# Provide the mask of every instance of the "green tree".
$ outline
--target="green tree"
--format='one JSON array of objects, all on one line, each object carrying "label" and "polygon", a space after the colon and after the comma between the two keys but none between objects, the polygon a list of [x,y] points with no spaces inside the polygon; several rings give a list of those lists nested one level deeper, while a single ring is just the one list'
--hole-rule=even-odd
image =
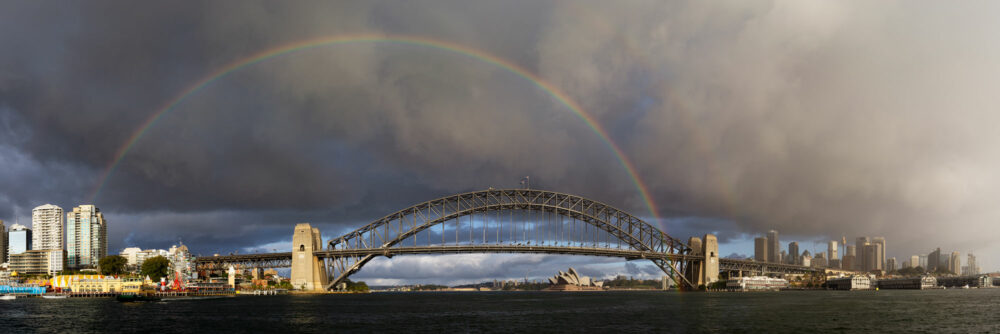
[{"label": "green tree", "polygon": [[127,260],[125,257],[118,255],[109,255],[111,256],[106,256],[100,259],[98,267],[99,271],[102,275],[118,275],[122,274],[126,272]]},{"label": "green tree", "polygon": [[169,271],[170,265],[170,261],[166,258],[162,256],[157,256],[145,260],[141,267],[141,274],[144,276],[149,276],[151,280],[155,282],[159,281],[161,277],[165,277]]}]

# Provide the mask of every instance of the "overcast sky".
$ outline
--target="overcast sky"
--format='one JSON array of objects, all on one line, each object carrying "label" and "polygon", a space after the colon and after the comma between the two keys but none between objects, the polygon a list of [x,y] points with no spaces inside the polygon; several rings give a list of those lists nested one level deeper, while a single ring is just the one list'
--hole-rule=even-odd
[{"label": "overcast sky", "polygon": [[[1000,247],[992,233],[1000,219],[1000,130],[1000,40],[1000,2],[844,1],[368,1],[354,4],[326,1],[61,2],[0,0],[0,220],[29,222],[32,207],[51,202],[67,209],[93,201],[109,219],[109,251],[126,247],[165,248],[181,240],[197,254],[288,248],[294,222],[312,222],[328,239],[411,204],[455,193],[494,187],[516,187],[522,176],[530,175],[533,187],[582,195],[634,213],[681,239],[710,232],[720,235],[723,253],[753,254],[748,240],[770,229],[780,230],[785,243],[874,236],[886,236],[888,255],[899,259],[936,249],[976,252],[984,269],[996,270]],[[586,275],[653,274],[649,263],[585,257],[468,255],[403,257],[373,262],[357,276],[375,282],[457,282],[506,277],[546,276],[573,264]],[[116,155],[154,114],[214,71],[259,52],[302,41],[363,33],[406,35],[460,45],[520,66],[565,94],[606,130],[632,163],[664,217],[657,222],[611,149],[583,120],[529,80],[488,62],[450,51],[401,43],[345,43],[295,52],[243,67],[193,92],[140,135],[95,199],[91,198]]]}]

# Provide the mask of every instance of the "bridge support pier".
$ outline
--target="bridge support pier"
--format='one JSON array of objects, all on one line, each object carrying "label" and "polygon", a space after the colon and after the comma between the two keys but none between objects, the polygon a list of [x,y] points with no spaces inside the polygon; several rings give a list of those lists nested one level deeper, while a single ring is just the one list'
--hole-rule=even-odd
[{"label": "bridge support pier", "polygon": [[696,288],[703,285],[708,285],[718,281],[719,273],[719,265],[718,242],[716,236],[710,234],[706,234],[703,239],[696,237],[689,238],[688,245],[692,250],[690,254],[699,258],[688,263],[685,276],[691,283]]},{"label": "bridge support pier", "polygon": [[294,288],[310,291],[322,291],[327,283],[326,269],[323,262],[314,254],[314,251],[322,250],[322,239],[320,231],[316,228],[312,228],[310,224],[306,223],[296,224],[292,240],[293,244],[291,267],[291,283]]}]

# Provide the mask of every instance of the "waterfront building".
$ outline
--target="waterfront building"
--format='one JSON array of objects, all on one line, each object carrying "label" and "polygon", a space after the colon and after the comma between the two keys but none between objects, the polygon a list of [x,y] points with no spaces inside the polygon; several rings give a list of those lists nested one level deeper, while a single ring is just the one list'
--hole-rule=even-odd
[{"label": "waterfront building", "polygon": [[770,230],[767,234],[767,253],[768,257],[766,261],[774,263],[780,263],[779,252],[780,248],[779,237],[778,231],[774,230]]},{"label": "waterfront building", "polygon": [[921,277],[898,278],[877,280],[877,285],[879,289],[915,289],[919,290],[936,288],[938,284],[937,279],[933,276],[923,276]]},{"label": "waterfront building", "polygon": [[834,290],[870,290],[872,286],[870,277],[866,275],[853,275],[855,276],[833,278],[827,280],[827,288]]},{"label": "waterfront building", "polygon": [[896,270],[896,259],[897,258],[893,257],[892,258],[888,258],[886,261],[885,271],[887,272],[891,272]]},{"label": "waterfront building", "polygon": [[32,221],[33,239],[32,244],[34,250],[51,249],[64,249],[63,244],[63,209],[58,206],[50,204],[46,204],[34,208],[32,211]]},{"label": "waterfront building", "polygon": [[827,252],[828,258],[828,263],[833,263],[833,260],[835,260],[839,259],[838,252],[839,251],[838,242],[833,240],[828,242],[828,248]]},{"label": "waterfront building", "polygon": [[28,250],[32,250],[32,230],[23,225],[15,224],[12,225],[8,234],[8,255],[7,259],[9,260],[10,255],[23,253]]},{"label": "waterfront building", "polygon": [[755,247],[754,260],[760,262],[765,262],[769,259],[768,252],[768,247],[767,239],[763,237],[759,237],[754,239]]},{"label": "waterfront building", "polygon": [[973,275],[969,276],[959,276],[937,277],[937,285],[942,287],[953,288],[958,288],[967,286],[980,288],[991,287],[994,285],[991,277],[987,275]]},{"label": "waterfront building", "polygon": [[961,272],[960,253],[956,251],[952,252],[948,262],[948,270],[955,274],[960,274]]},{"label": "waterfront building", "polygon": [[121,292],[132,293],[136,293],[141,292],[141,288],[143,284],[143,280],[138,278],[116,278],[106,277],[98,279],[81,279],[70,282],[69,289],[75,293],[117,293]]},{"label": "waterfront building", "polygon": [[194,267],[192,263],[193,258],[185,245],[181,244],[179,246],[173,245],[167,252],[167,257],[171,264],[171,271],[169,275],[172,280],[185,281],[192,276]]},{"label": "waterfront building", "polygon": [[0,220],[0,263],[7,262],[7,234],[5,225],[3,224],[3,220]]},{"label": "waterfront building", "polygon": [[100,258],[107,256],[107,222],[100,210],[93,205],[79,205],[66,215],[67,229],[67,264],[69,268],[96,268]]},{"label": "waterfront building", "polygon": [[886,261],[887,259],[886,254],[887,250],[886,246],[886,242],[884,237],[873,237],[871,243],[877,245],[876,250],[876,266],[875,270],[886,270]]},{"label": "waterfront building", "polygon": [[800,264],[801,262],[799,258],[800,257],[799,250],[799,246],[797,242],[789,242],[788,247],[789,261],[785,261],[790,264]]},{"label": "waterfront building", "polygon": [[939,265],[941,262],[941,258],[940,256],[941,252],[940,248],[937,248],[927,256],[926,266],[924,268],[929,272],[933,272],[937,270]]},{"label": "waterfront building", "polygon": [[774,291],[789,287],[788,286],[788,281],[784,279],[761,276],[753,276],[751,277],[737,277],[729,278],[726,283],[726,289],[729,291]]},{"label": "waterfront building", "polygon": [[46,249],[42,250],[29,250],[19,253],[10,255],[9,270],[27,274],[47,274],[51,275],[65,269],[64,264],[65,252],[61,249]]}]

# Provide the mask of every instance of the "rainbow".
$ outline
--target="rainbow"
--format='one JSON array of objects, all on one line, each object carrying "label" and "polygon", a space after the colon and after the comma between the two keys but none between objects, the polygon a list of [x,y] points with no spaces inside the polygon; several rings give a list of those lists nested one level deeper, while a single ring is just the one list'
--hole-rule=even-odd
[{"label": "rainbow", "polygon": [[320,47],[356,43],[391,43],[424,47],[455,53],[493,65],[528,80],[540,89],[550,95],[581,119],[599,136],[615,155],[637,189],[650,214],[659,222],[659,211],[650,197],[648,189],[641,180],[634,166],[615,142],[610,137],[608,133],[593,117],[583,111],[579,105],[556,87],[529,71],[515,64],[486,52],[450,42],[414,36],[378,34],[350,34],[306,40],[271,48],[232,62],[208,74],[184,90],[151,115],[129,138],[122,147],[117,150],[113,160],[106,168],[90,198],[91,203],[95,203],[110,176],[114,174],[121,162],[144,134],[159,120],[191,96],[217,80],[246,67],[280,56]]}]

